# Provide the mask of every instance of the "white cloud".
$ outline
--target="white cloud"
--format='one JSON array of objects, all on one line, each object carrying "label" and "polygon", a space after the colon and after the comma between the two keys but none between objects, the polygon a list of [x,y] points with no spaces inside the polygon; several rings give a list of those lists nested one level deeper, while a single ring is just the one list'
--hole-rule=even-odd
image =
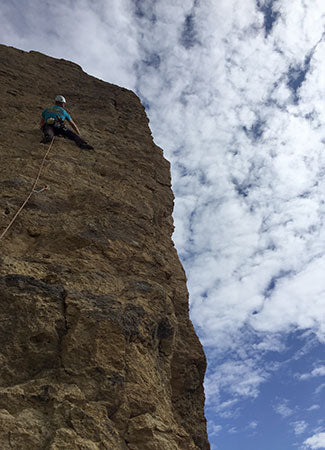
[{"label": "white cloud", "polygon": [[324,432],[320,432],[310,437],[304,441],[305,448],[316,449],[324,449],[325,447],[325,434]]},{"label": "white cloud", "polygon": [[279,414],[282,418],[286,418],[290,416],[294,413],[294,410],[288,406],[288,400],[284,399],[283,399],[276,405],[274,407],[275,412]]},{"label": "white cloud", "polygon": [[299,435],[304,433],[308,426],[308,424],[303,420],[299,420],[301,421],[296,421],[291,423],[292,428],[293,427],[295,435]]},{"label": "white cloud", "polygon": [[[256,367],[253,361],[247,359],[242,361],[231,361],[218,365],[216,370],[207,375],[205,387],[208,398],[208,402],[215,398],[219,398],[220,391],[225,391],[236,397],[251,397],[255,398],[258,394],[259,390],[259,385],[267,379],[267,375],[263,370]],[[221,404],[228,407],[232,407],[236,400],[232,400],[229,404],[228,402]]]},{"label": "white cloud", "polygon": [[325,364],[314,369],[309,373],[298,375],[298,378],[301,380],[307,380],[307,379],[316,377],[321,376],[325,376]]},{"label": "white cloud", "polygon": [[[323,274],[325,267],[325,257],[320,256],[314,259],[303,269],[297,274],[278,282],[273,295],[264,305],[264,307],[259,314],[251,319],[251,323],[256,329],[274,331],[284,331],[288,330],[292,327],[297,327],[303,329],[312,329],[323,341],[325,330],[325,311],[323,299],[325,295],[325,288]],[[287,302],[283,300],[288,298],[293,300]],[[310,303],[310,297],[314,299]]]},{"label": "white cloud", "polygon": [[258,422],[257,421],[253,421],[249,423],[247,427],[249,429],[255,430],[258,426]]},{"label": "white cloud", "polygon": [[223,428],[221,425],[213,424],[211,425],[213,426],[211,426],[209,431],[211,435],[218,435]]},{"label": "white cloud", "polygon": [[314,411],[320,409],[320,405],[319,404],[315,404],[313,405],[306,410],[308,411]]},{"label": "white cloud", "polygon": [[325,383],[323,383],[317,387],[315,391],[315,394],[318,395],[321,391],[325,389]]}]

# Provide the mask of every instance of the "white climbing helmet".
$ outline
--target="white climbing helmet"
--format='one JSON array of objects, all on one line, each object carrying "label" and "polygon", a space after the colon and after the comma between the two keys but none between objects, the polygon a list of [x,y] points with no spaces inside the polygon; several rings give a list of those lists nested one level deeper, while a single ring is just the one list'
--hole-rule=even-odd
[{"label": "white climbing helmet", "polygon": [[57,95],[55,98],[56,103],[57,102],[66,103],[66,99],[61,95]]}]

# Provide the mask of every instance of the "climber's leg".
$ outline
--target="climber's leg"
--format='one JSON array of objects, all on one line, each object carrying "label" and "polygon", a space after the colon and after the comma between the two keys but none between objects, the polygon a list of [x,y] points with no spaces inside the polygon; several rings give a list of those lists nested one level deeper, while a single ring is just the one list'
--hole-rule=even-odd
[{"label": "climber's leg", "polygon": [[42,141],[41,139],[41,143],[47,143],[51,142],[52,138],[54,137],[55,133],[53,126],[48,124],[45,124],[42,129],[44,135]]},{"label": "climber's leg", "polygon": [[60,134],[65,137],[69,139],[74,141],[80,148],[85,149],[93,149],[93,147],[91,146],[83,139],[78,135],[71,130],[67,128],[63,127],[65,128],[60,129]]}]

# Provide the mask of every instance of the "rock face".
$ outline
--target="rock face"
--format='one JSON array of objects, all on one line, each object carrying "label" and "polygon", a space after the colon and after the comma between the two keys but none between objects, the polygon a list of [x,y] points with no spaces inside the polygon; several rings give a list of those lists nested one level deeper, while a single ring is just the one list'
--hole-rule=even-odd
[{"label": "rock face", "polygon": [[171,239],[173,199],[170,183],[170,168],[161,151],[153,142],[144,110],[138,99],[132,92],[88,76],[75,64],[33,52],[28,53],[0,45],[0,158],[0,233],[3,231],[30,191],[48,145],[40,144],[39,120],[43,108],[52,104],[55,94],[63,94],[68,100],[67,108],[84,136],[96,148],[95,152],[80,150],[73,142],[56,137],[38,186],[49,185],[49,190],[33,195],[0,244],[0,450],[15,449],[73,450],[81,449],[146,450],[209,449],[204,414],[203,378],[206,364],[202,349],[189,318],[186,279]]}]

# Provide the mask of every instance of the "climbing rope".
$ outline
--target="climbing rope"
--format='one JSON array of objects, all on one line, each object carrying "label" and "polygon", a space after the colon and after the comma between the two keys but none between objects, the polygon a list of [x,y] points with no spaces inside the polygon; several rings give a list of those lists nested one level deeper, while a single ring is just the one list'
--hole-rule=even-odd
[{"label": "climbing rope", "polygon": [[45,186],[39,190],[35,189],[39,180],[44,164],[45,161],[50,151],[54,141],[54,135],[49,146],[41,163],[37,176],[30,192],[23,204],[21,206],[16,213],[9,224],[0,236],[0,240],[3,239],[3,238],[14,222],[27,203],[31,197],[33,193],[39,193],[43,191],[48,189],[48,186]]}]

